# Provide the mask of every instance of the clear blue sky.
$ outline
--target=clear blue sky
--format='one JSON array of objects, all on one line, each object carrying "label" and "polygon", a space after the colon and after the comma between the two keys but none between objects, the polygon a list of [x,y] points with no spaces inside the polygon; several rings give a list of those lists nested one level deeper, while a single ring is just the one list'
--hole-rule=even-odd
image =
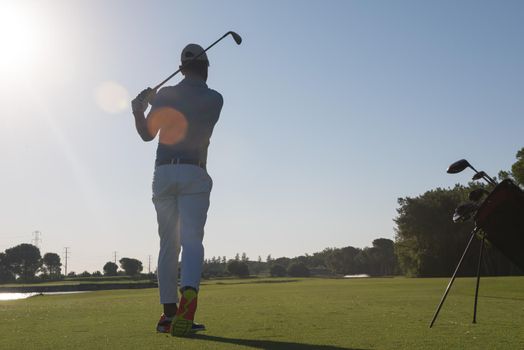
[{"label": "clear blue sky", "polygon": [[[150,254],[155,268],[158,242],[154,209],[151,202],[151,181],[156,141],[144,144],[136,134],[129,106],[130,99],[147,86],[152,86],[177,69],[180,50],[190,41],[206,46],[231,29],[244,36],[240,47],[226,39],[208,53],[211,63],[208,85],[224,94],[225,104],[210,145],[208,169],[215,182],[205,239],[206,257],[246,252],[250,258],[292,256],[319,251],[327,247],[368,246],[377,237],[394,238],[394,222],[398,197],[418,195],[429,189],[467,181],[471,174],[448,175],[444,172],[450,162],[464,158],[491,174],[511,167],[518,149],[524,146],[524,3],[520,1],[48,1],[1,1],[0,56],[0,154],[1,164],[0,199],[0,250],[31,240],[34,229],[42,232],[42,250],[63,253],[63,247],[71,247],[70,271],[97,270],[117,251],[119,257],[136,257],[146,263]],[[121,88],[112,94],[101,88],[109,81]],[[96,94],[108,97],[109,108],[97,103]]]}]

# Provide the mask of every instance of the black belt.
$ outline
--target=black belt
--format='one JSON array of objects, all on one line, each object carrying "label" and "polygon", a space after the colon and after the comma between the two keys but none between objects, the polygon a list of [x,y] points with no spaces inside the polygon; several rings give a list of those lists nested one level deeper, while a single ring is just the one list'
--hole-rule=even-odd
[{"label": "black belt", "polygon": [[204,169],[206,169],[206,165],[203,161],[188,159],[174,158],[172,159],[162,160],[158,161],[158,159],[155,163],[155,166],[167,165],[172,164],[170,165],[183,164],[189,164],[198,166]]}]

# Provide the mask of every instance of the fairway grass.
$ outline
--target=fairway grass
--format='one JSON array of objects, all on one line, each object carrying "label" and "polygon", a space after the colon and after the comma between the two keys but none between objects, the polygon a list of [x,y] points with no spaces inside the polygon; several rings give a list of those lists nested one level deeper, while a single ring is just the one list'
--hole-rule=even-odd
[{"label": "fairway grass", "polygon": [[[524,349],[524,277],[506,277],[502,278],[482,278],[481,282],[477,324],[471,324],[474,296],[475,278],[457,279],[434,327],[429,330],[428,325],[448,281],[444,279],[377,278],[344,280],[340,279],[235,280],[208,282],[203,285],[200,294],[197,321],[205,324],[209,330],[189,339],[155,333],[155,326],[161,312],[156,289],[104,291],[67,295],[39,296],[24,300],[0,302],[0,349],[238,349],[288,349],[311,350],[372,349]],[[259,283],[267,281],[281,283]]]}]

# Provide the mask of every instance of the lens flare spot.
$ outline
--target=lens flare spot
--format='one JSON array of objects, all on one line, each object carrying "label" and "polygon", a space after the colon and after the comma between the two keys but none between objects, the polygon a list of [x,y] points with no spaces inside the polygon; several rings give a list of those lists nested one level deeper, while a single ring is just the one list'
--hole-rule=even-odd
[{"label": "lens flare spot", "polygon": [[97,105],[105,112],[113,114],[122,112],[129,108],[130,100],[128,92],[123,86],[113,81],[107,81],[100,84],[95,90],[95,100]]},{"label": "lens flare spot", "polygon": [[155,109],[148,118],[148,127],[151,134],[155,135],[160,131],[159,139],[160,143],[171,145],[177,144],[185,139],[188,127],[188,123],[184,114],[170,107],[160,107],[162,108]]}]

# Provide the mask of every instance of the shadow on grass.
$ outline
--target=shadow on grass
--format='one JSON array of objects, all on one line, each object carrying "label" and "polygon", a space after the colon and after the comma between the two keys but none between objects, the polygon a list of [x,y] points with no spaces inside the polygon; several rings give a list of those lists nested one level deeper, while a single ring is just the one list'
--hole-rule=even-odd
[{"label": "shadow on grass", "polygon": [[494,296],[484,295],[480,295],[479,298],[485,298],[498,299],[507,300],[520,301],[524,301],[524,298],[518,297],[512,297]]},{"label": "shadow on grass", "polygon": [[195,334],[190,338],[202,340],[246,346],[258,349],[277,350],[365,350],[363,349],[350,348],[328,345],[316,345],[281,341],[267,340],[259,340],[245,339],[229,338],[214,336],[199,334]]},{"label": "shadow on grass", "polygon": [[288,283],[299,282],[299,280],[263,280],[249,279],[244,280],[246,281],[230,282],[217,282],[213,284],[218,285],[226,285],[245,284],[267,284],[284,283]]}]

